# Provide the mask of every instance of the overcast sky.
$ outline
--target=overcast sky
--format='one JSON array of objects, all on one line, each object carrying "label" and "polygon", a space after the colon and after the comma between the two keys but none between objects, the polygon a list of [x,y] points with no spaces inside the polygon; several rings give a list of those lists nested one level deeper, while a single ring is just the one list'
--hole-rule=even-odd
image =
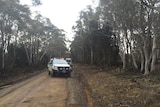
[{"label": "overcast sky", "polygon": [[[94,0],[47,0],[42,0],[42,5],[38,7],[36,7],[36,10],[40,11],[40,15],[41,13],[44,17],[48,17],[54,25],[61,29],[65,30],[67,33],[67,37],[71,40],[72,36],[73,38],[72,30],[72,26],[75,25],[75,21],[78,19],[79,13],[79,12],[85,8],[86,8],[87,5],[92,5],[96,6],[97,3],[95,2],[93,3]],[[24,4],[30,4],[31,2],[31,0],[22,0],[20,1]],[[35,8],[32,8],[32,10],[35,10]],[[97,0],[95,0],[95,1],[99,1]]]}]

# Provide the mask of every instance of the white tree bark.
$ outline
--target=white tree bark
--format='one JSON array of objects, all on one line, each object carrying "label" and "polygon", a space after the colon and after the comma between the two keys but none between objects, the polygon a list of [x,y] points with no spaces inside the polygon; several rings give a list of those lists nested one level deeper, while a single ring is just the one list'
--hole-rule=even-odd
[{"label": "white tree bark", "polygon": [[127,69],[126,68],[126,55],[124,51],[123,53],[122,59],[123,65],[123,70]]},{"label": "white tree bark", "polygon": [[156,50],[157,46],[156,41],[156,36],[154,36],[153,39],[152,54],[152,58],[151,67],[151,72],[155,71],[155,67],[156,57]]},{"label": "white tree bark", "polygon": [[39,59],[40,62],[46,53],[46,51],[44,52],[43,53]]},{"label": "white tree bark", "polygon": [[5,65],[5,47],[4,49],[5,42],[4,37],[4,33],[1,29],[1,34],[2,38],[1,36],[2,40],[2,47],[1,45],[2,51],[2,69],[4,69]]},{"label": "white tree bark", "polygon": [[29,53],[25,44],[24,43],[24,47],[27,57],[28,63],[30,66],[30,58]]},{"label": "white tree bark", "polygon": [[141,62],[141,67],[140,71],[143,72],[144,68],[144,55],[142,50],[140,49]]},{"label": "white tree bark", "polygon": [[11,67],[12,69],[15,63],[16,57],[16,51],[17,41],[17,37],[15,37],[15,43],[14,48],[13,52],[14,50],[13,54],[14,52],[13,58],[13,62],[11,63]]},{"label": "white tree bark", "polygon": [[5,50],[3,45],[2,50],[2,69],[4,69],[5,65]]},{"label": "white tree bark", "polygon": [[145,41],[144,44],[144,49],[145,63],[145,70],[144,75],[148,75],[149,73],[149,55],[147,45],[147,41]]},{"label": "white tree bark", "polygon": [[138,69],[138,66],[135,59],[134,53],[132,52],[131,56],[132,54],[132,58],[135,69]]}]

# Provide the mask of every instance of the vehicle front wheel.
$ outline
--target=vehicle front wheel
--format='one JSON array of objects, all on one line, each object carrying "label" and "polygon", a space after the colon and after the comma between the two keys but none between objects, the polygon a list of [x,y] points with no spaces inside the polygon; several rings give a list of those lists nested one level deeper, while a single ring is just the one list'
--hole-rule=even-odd
[{"label": "vehicle front wheel", "polygon": [[68,77],[71,77],[71,73],[68,73]]},{"label": "vehicle front wheel", "polygon": [[52,75],[50,76],[55,77],[55,72],[52,72]]},{"label": "vehicle front wheel", "polygon": [[48,73],[49,76],[51,74],[49,70]]}]

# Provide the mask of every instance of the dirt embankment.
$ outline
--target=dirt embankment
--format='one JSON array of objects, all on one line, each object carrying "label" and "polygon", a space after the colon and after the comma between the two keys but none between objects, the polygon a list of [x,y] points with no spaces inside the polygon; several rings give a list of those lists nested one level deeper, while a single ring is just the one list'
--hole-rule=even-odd
[{"label": "dirt embankment", "polygon": [[83,79],[81,79],[85,84],[88,88],[88,89],[91,93],[92,99],[94,103],[93,107],[160,107],[160,77],[156,75],[153,75],[145,77],[142,74],[138,73],[123,73],[119,72],[119,69],[115,69],[110,71],[106,70],[101,70],[103,69],[93,66],[87,66],[77,65],[76,64],[75,69]]},{"label": "dirt embankment", "polygon": [[10,73],[10,75],[1,76],[0,79],[0,89],[4,87],[2,86],[6,87],[8,85],[12,85],[19,82],[23,81],[32,77],[36,75],[46,71],[46,69],[40,70],[33,70],[29,69],[31,70],[23,70],[11,71],[14,73]]},{"label": "dirt embankment", "polygon": [[91,107],[88,105],[87,98],[85,92],[84,87],[82,83],[79,79],[80,78],[78,74],[74,71],[73,70],[71,78],[68,78],[67,83],[67,87],[69,95],[68,93],[68,95],[67,104],[66,102],[66,107]]}]

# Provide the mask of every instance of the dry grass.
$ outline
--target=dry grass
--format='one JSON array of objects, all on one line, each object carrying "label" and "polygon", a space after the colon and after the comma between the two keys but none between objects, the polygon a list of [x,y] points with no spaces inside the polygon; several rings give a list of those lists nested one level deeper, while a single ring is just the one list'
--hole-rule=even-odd
[{"label": "dry grass", "polygon": [[[151,76],[145,77],[139,74],[134,74],[130,75],[123,73],[120,74],[122,75],[115,75],[115,71],[114,73],[106,71],[103,70],[94,66],[80,66],[80,68],[78,67],[74,68],[82,72],[79,73],[82,73],[85,79],[92,94],[92,97],[97,107],[160,107],[160,80],[159,76]],[[118,70],[118,74],[120,73]],[[117,73],[117,68],[116,71]]]}]

